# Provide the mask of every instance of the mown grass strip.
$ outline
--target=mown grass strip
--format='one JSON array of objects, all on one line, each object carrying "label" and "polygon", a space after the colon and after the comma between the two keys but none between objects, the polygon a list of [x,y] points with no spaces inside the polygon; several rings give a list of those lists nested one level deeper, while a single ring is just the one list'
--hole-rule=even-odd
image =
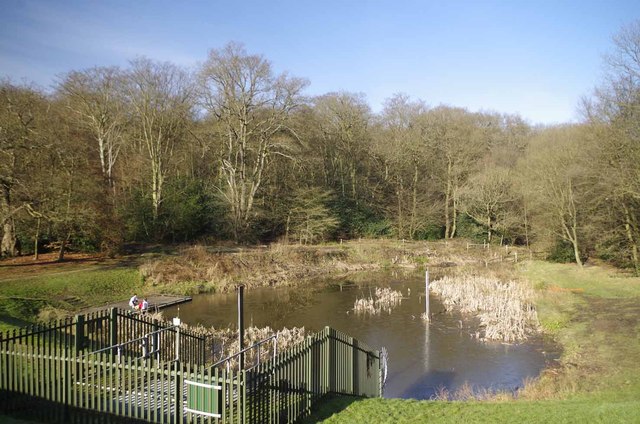
[{"label": "mown grass strip", "polygon": [[127,298],[134,292],[142,287],[143,281],[137,269],[133,268],[117,268],[111,269],[88,270],[58,275],[31,277],[1,282],[0,287],[0,330],[11,328],[37,321],[40,313],[49,309],[70,312],[84,308],[122,300]]},{"label": "mown grass strip", "polygon": [[497,402],[459,402],[423,401],[392,399],[371,399],[359,400],[347,397],[339,397],[326,404],[324,409],[316,412],[313,416],[302,422],[307,424],[319,422],[330,424],[336,423],[345,424],[369,422],[380,424],[420,423],[439,424],[482,423],[637,423],[640,411],[640,401],[636,400],[617,402],[595,402],[591,400],[573,401]]}]

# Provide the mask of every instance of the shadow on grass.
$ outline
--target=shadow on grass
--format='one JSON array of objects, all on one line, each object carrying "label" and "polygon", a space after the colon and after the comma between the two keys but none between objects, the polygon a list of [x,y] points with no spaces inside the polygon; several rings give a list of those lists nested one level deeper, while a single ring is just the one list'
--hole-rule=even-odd
[{"label": "shadow on grass", "polygon": [[2,401],[0,404],[0,423],[31,424],[66,424],[70,423],[79,424],[144,424],[143,420],[112,415],[106,413],[85,409],[80,409],[52,402],[39,398],[11,392],[0,391],[0,398]]},{"label": "shadow on grass", "polygon": [[4,331],[6,330],[25,327],[29,325],[34,324],[33,323],[19,318],[6,315],[0,313],[0,331]]},{"label": "shadow on grass", "polygon": [[353,396],[341,395],[328,395],[318,403],[319,404],[312,409],[312,414],[301,421],[300,424],[309,424],[318,423],[344,410],[352,404],[359,401],[363,400],[363,398]]}]

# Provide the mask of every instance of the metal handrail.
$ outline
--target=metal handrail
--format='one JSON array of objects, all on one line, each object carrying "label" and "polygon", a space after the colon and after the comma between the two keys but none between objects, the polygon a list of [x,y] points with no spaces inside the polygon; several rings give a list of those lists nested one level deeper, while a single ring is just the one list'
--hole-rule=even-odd
[{"label": "metal handrail", "polygon": [[[145,343],[148,338],[153,335],[159,333],[179,327],[179,325],[174,325],[167,327],[147,333],[144,336],[121,343],[104,348],[81,355],[80,358],[86,357],[90,355],[113,350],[113,349],[117,349],[118,358],[120,358],[122,348],[128,345],[141,341]],[[155,353],[155,351],[150,351],[152,352],[147,352],[145,356],[151,354]]]},{"label": "metal handrail", "polygon": [[250,369],[260,364],[260,346],[272,340],[274,341],[273,358],[277,357],[277,348],[278,334],[273,335],[255,343],[252,345],[243,349],[235,354],[229,356],[213,364],[209,369],[212,370],[217,367],[224,363],[226,363],[227,370],[229,370],[231,360],[236,358],[250,350],[257,348],[258,350],[257,359],[257,363],[251,367],[246,369]]}]

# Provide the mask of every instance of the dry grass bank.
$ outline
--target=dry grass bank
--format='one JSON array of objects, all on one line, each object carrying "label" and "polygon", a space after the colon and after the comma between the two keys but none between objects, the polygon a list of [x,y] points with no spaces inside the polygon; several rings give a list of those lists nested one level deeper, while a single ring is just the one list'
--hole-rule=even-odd
[{"label": "dry grass bank", "polygon": [[366,241],[310,246],[275,244],[263,247],[246,248],[236,251],[223,251],[210,247],[199,245],[180,248],[175,255],[165,255],[148,260],[139,267],[147,285],[154,287],[159,291],[186,294],[215,291],[229,291],[242,284],[248,287],[292,285],[306,279],[329,274],[337,275],[351,272],[397,266],[402,267],[413,267],[422,266],[439,257],[433,249],[428,247],[426,243],[405,243],[387,240]]}]

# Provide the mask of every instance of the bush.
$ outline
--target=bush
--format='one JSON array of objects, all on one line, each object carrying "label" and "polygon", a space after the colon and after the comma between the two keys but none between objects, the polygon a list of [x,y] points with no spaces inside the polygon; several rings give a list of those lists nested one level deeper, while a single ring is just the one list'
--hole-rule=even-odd
[{"label": "bush", "polygon": [[558,240],[552,249],[547,256],[547,260],[558,263],[568,263],[575,262],[575,257],[573,247],[570,243],[564,240]]},{"label": "bush", "polygon": [[383,237],[392,235],[392,225],[379,213],[369,204],[359,203],[351,199],[343,197],[337,197],[330,205],[334,216],[338,216],[339,224],[335,233],[337,238],[377,237]]},{"label": "bush", "polygon": [[457,228],[456,233],[456,237],[465,238],[469,239],[475,242],[481,242],[486,241],[487,237],[487,233],[486,228],[478,224],[472,219],[468,215],[461,213],[458,217],[456,225]]},{"label": "bush", "polygon": [[431,223],[430,224],[426,224],[424,228],[420,229],[416,234],[416,239],[421,240],[428,240],[432,241],[444,239],[444,232],[445,228],[443,226]]},{"label": "bush", "polygon": [[225,212],[222,207],[211,194],[200,180],[185,178],[172,180],[166,187],[166,195],[159,219],[159,232],[163,240],[173,242],[181,242],[193,240],[204,235],[223,233],[224,219]]}]

